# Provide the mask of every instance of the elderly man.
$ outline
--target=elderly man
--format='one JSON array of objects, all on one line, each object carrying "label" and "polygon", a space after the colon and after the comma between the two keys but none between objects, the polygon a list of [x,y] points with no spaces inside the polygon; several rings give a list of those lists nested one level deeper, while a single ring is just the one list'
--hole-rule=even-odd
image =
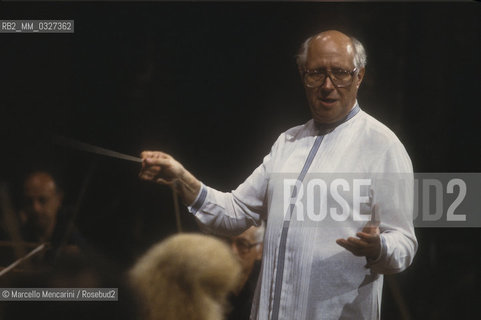
[{"label": "elderly man", "polygon": [[[224,193],[208,187],[199,181],[171,156],[161,152],[142,152],[143,163],[140,175],[142,179],[168,184],[177,189],[190,211],[203,224],[226,232],[237,233],[262,220],[267,220],[262,266],[250,319],[379,319],[383,274],[400,272],[409,266],[417,248],[412,219],[413,198],[411,161],[402,144],[389,129],[360,109],[356,97],[365,72],[366,58],[365,50],[360,42],[338,31],[325,31],[306,40],[302,46],[297,61],[313,119],[302,125],[292,128],[281,134],[260,166],[232,193]],[[300,199],[309,191],[320,190],[320,200],[308,200],[303,207]],[[359,176],[360,180],[351,185],[336,178],[353,178]],[[389,189],[388,185],[397,185],[398,189]],[[325,180],[333,183],[326,188]],[[364,189],[360,184],[370,182]],[[340,197],[339,186],[345,194]],[[321,214],[312,213],[320,208]],[[350,176],[339,176],[348,172]]]},{"label": "elderly man", "polygon": [[251,306],[260,267],[258,263],[262,257],[263,240],[265,227],[263,222],[259,227],[252,226],[248,229],[239,235],[228,238],[233,252],[240,263],[242,268],[241,276],[238,289],[230,296],[230,303],[232,308],[227,317],[228,320],[236,320],[234,319],[244,320],[249,318]]}]

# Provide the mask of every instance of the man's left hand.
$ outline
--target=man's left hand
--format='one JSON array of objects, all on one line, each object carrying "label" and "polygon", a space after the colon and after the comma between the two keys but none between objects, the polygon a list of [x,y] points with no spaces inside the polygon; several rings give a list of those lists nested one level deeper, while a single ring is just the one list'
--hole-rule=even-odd
[{"label": "man's left hand", "polygon": [[378,209],[376,204],[373,209],[372,217],[370,221],[365,225],[361,232],[355,233],[358,238],[352,237],[345,239],[337,239],[336,242],[339,245],[348,250],[352,253],[357,256],[364,256],[371,260],[374,260],[378,258],[381,251],[381,245],[379,225]]}]

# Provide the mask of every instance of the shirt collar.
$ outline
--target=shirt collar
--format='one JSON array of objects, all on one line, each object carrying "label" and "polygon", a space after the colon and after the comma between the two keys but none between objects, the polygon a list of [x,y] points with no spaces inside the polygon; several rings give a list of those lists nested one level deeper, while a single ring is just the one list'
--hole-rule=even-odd
[{"label": "shirt collar", "polygon": [[359,103],[358,105],[357,100],[356,100],[355,104],[345,118],[342,119],[334,123],[326,124],[322,124],[316,123],[314,120],[314,125],[318,135],[323,135],[327,134],[331,132],[337,127],[343,123],[349,120],[357,114],[360,110]]}]

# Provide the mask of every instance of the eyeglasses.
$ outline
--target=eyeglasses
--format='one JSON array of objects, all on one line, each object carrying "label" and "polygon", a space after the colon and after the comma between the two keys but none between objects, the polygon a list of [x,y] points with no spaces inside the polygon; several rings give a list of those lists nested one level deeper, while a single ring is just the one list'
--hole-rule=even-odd
[{"label": "eyeglasses", "polygon": [[261,243],[262,242],[251,243],[248,241],[244,239],[240,238],[225,238],[224,240],[231,245],[234,244],[240,254],[246,254],[255,246]]},{"label": "eyeglasses", "polygon": [[310,88],[315,88],[321,86],[325,81],[327,77],[329,77],[334,86],[338,88],[346,87],[351,85],[354,79],[354,75],[357,71],[357,68],[355,68],[351,71],[344,70],[339,68],[328,70],[324,69],[310,70],[305,69],[303,79],[306,86]]}]

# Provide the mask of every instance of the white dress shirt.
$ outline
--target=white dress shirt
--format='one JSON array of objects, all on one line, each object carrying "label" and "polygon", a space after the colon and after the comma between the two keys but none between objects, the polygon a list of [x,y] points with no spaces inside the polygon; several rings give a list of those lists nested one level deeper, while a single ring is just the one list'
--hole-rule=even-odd
[{"label": "white dress shirt", "polygon": [[[280,135],[261,165],[235,190],[229,193],[224,193],[203,185],[196,199],[189,209],[206,229],[225,234],[237,234],[253,225],[259,225],[262,219],[267,221],[261,270],[250,319],[379,319],[383,278],[382,274],[398,273],[410,265],[417,249],[412,218],[413,207],[412,166],[409,156],[402,144],[391,130],[360,109],[357,102],[348,119],[327,134],[321,135],[313,120],[290,129]],[[375,261],[366,261],[366,257],[358,257],[336,244],[336,239],[353,237],[364,227],[374,205],[378,205],[381,236],[381,253]],[[286,181],[296,181],[303,169],[307,171],[302,181],[303,191],[291,199],[292,189],[287,187]],[[344,201],[339,200],[329,188],[334,180],[339,178],[348,182],[348,186],[338,186]],[[319,181],[314,179],[320,179],[326,182],[327,187],[322,198],[320,186],[309,189],[307,183]],[[355,191],[354,180],[370,179],[370,184]],[[294,210],[289,215],[289,202],[285,201],[301,202],[303,206],[293,206]],[[347,217],[340,218],[343,204]],[[364,197],[360,204],[355,200],[359,195]],[[324,215],[319,215],[325,202]],[[365,220],[359,221],[359,215]]]}]

